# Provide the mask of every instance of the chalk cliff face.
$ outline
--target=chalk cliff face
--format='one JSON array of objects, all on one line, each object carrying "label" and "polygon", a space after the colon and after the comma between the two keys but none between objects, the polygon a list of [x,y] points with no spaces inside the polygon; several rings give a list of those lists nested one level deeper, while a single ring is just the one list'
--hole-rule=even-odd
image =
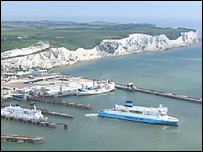
[{"label": "chalk cliff face", "polygon": [[76,63],[78,61],[94,59],[99,57],[98,55],[97,57],[97,52],[96,48],[90,49],[91,50],[86,50],[82,48],[80,48],[75,51],[71,51],[67,49],[62,47],[63,48],[52,48],[46,51],[40,53],[18,57],[7,59],[1,60],[4,72],[13,71],[20,69],[18,68],[20,67],[26,70],[28,70],[32,68],[44,68],[48,69],[54,67],[65,65],[72,64]]},{"label": "chalk cliff face", "polygon": [[98,47],[98,49],[102,55],[103,56],[112,56],[119,55],[130,54],[143,51],[155,51],[178,47],[185,46],[192,44],[198,41],[198,36],[197,32],[194,32],[190,31],[192,32],[182,33],[180,37],[179,37],[175,40],[170,40],[164,35],[163,34],[158,36],[152,36],[144,34],[133,34],[129,35],[129,37],[123,39],[117,40],[103,40]]},{"label": "chalk cliff face", "polygon": [[[97,46],[92,49],[87,49],[79,48],[75,51],[71,51],[63,47],[61,48],[51,48],[42,52],[37,53],[33,53],[29,48],[23,48],[18,54],[11,52],[13,51],[8,51],[1,53],[1,61],[4,72],[11,72],[16,70],[20,67],[26,70],[33,68],[52,68],[57,66],[61,66],[75,63],[78,61],[88,60],[102,57],[107,56],[113,56],[129,54],[145,51],[154,51],[163,50],[171,48],[187,46],[192,44],[198,41],[198,36],[197,32],[189,31],[191,32],[182,33],[180,37],[175,40],[169,40],[165,35],[153,36],[148,35],[144,34],[130,34],[129,37],[118,40],[104,40]],[[44,44],[40,43],[40,46],[33,52],[40,51],[39,49],[41,46],[41,50],[42,50],[51,46],[48,43]],[[29,53],[32,52],[32,54]]]},{"label": "chalk cliff face", "polygon": [[21,55],[28,55],[33,53],[37,53],[39,51],[46,49],[50,47],[50,44],[46,42],[39,41],[36,46],[32,46],[25,48],[20,49],[16,49],[8,51],[1,53],[1,60],[2,58],[15,57]]}]

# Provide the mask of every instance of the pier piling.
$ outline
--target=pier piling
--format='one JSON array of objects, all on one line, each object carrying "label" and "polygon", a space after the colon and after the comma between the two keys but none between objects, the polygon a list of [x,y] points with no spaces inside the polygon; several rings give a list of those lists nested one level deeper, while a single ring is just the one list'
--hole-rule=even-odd
[{"label": "pier piling", "polygon": [[64,129],[67,129],[67,124],[65,124],[64,127]]},{"label": "pier piling", "polygon": [[47,121],[43,121],[29,120],[22,118],[18,118],[10,116],[5,116],[1,115],[1,117],[7,120],[11,120],[24,123],[27,124],[28,123],[29,124],[36,125],[45,126],[53,128],[56,128],[56,124],[54,123],[49,122]]}]

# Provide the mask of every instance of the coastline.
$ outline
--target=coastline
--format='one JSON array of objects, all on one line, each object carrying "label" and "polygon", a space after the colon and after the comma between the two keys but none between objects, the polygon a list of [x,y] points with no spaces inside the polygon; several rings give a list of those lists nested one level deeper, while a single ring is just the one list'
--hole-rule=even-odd
[{"label": "coastline", "polygon": [[[89,111],[42,103],[36,103],[38,107],[49,109],[63,113],[72,113],[76,118],[72,120],[68,120],[65,118],[55,118],[51,116],[50,119],[53,122],[57,120],[68,121],[68,130],[66,131],[58,127],[53,131],[48,128],[33,126],[28,126],[22,123],[15,123],[2,119],[2,133],[9,134],[13,129],[14,131],[19,128],[17,134],[27,134],[35,136],[38,135],[44,136],[46,140],[43,144],[43,150],[50,150],[56,148],[53,137],[60,138],[62,142],[57,143],[60,150],[79,150],[74,143],[81,143],[80,148],[88,150],[96,150],[102,141],[105,146],[99,150],[108,150],[109,143],[112,144],[112,148],[114,151],[117,144],[122,145],[116,149],[129,150],[136,148],[140,150],[146,149],[142,145],[143,142],[149,142],[150,148],[156,150],[156,149],[160,142],[164,144],[165,140],[173,145],[165,148],[164,149],[170,150],[185,150],[186,148],[193,149],[201,149],[201,140],[202,114],[202,110],[201,105],[185,101],[170,99],[137,92],[133,92],[127,93],[121,90],[118,90],[110,93],[96,96],[86,96],[80,97],[76,96],[64,97],[60,97],[60,100],[88,104],[92,105],[94,109]],[[177,70],[171,71],[173,69],[173,65],[170,66],[168,61],[168,66],[160,64],[164,62],[159,62],[151,67],[149,67],[144,64],[144,60],[139,64],[140,61],[133,62],[133,60],[139,58],[135,55],[136,57],[129,60],[131,57],[124,57],[126,62],[129,62],[123,64],[123,68],[128,69],[123,71],[116,60],[107,59],[107,63],[111,62],[117,66],[117,67],[110,65],[110,67],[105,64],[101,70],[103,73],[102,79],[108,77],[119,82],[125,83],[127,81],[132,81],[138,86],[160,89],[159,83],[164,91],[172,91],[176,93],[183,93],[189,95],[198,96],[202,94],[200,87],[201,86],[200,79],[196,82],[196,77],[189,76],[190,80],[188,80],[186,75],[189,73],[194,73],[194,67],[189,71],[182,69],[182,65],[178,68],[178,71],[184,70],[187,73],[179,73],[180,77],[173,74]],[[180,125],[177,129],[170,126],[154,126],[146,124],[132,122],[128,122],[95,117],[85,117],[86,114],[92,113],[103,108],[107,108],[114,104],[123,104],[124,99],[132,99],[136,105],[156,106],[160,103],[167,105],[170,109],[169,113],[172,114],[180,119]],[[98,71],[92,71],[97,67],[102,63],[101,61],[91,62],[90,63],[77,66],[70,66],[70,68],[64,68],[62,73],[77,75],[76,72],[86,77],[91,76],[100,79],[98,75]],[[9,150],[16,149],[16,143],[2,143],[2,150]],[[177,54],[175,50],[172,49],[171,53],[166,52],[162,53],[156,57],[156,55],[151,55],[158,59],[161,57],[173,56]],[[105,138],[114,137],[119,134],[121,129],[124,136],[120,136],[120,140],[116,140],[116,142],[110,142],[114,140],[104,140],[104,136],[100,135],[106,135]],[[187,50],[192,53],[195,48],[189,46],[189,49],[179,48],[183,51],[179,54],[187,54],[187,57],[191,57]],[[131,141],[138,143],[140,147],[133,146],[132,142],[123,143],[126,137],[126,133]],[[181,142],[181,146],[178,142],[171,142],[175,138],[181,141],[187,137],[191,139],[189,142]],[[32,145],[28,146],[19,145],[16,150],[29,150]],[[167,68],[171,73],[171,79],[169,79],[160,73],[165,73]],[[150,69],[156,70],[156,74],[147,74],[152,71]],[[34,146],[35,150],[42,150],[39,146]],[[156,137],[157,133],[163,135],[163,138]],[[20,102],[24,106],[30,106],[25,102]],[[159,70],[156,69],[156,65],[163,67]],[[149,59],[148,55],[142,55],[147,60]],[[12,104],[20,103],[19,101],[12,101]],[[184,86],[179,85],[185,80]],[[193,64],[195,63],[193,61],[186,62]],[[135,63],[132,66],[125,66],[133,63]],[[94,64],[94,68],[89,65]],[[98,142],[93,142],[95,138]],[[119,70],[121,77],[118,76]],[[183,65],[187,66],[185,61]],[[81,69],[85,69],[85,71],[80,71]],[[113,74],[111,77],[110,73],[111,71]],[[70,146],[64,146],[70,143]],[[116,71],[112,71],[112,69],[116,69]],[[93,70],[88,74],[89,70]],[[146,73],[148,77],[144,77]],[[181,82],[179,78],[184,80]],[[184,131],[188,129],[188,133]],[[178,60],[173,60],[179,63]],[[127,70],[129,73],[125,74]],[[172,81],[178,81],[176,83]],[[128,145],[129,149],[126,148]]]},{"label": "coastline", "polygon": [[[60,106],[55,108],[55,105],[42,103],[36,103],[38,107],[55,110],[62,113],[67,112],[75,115],[75,119],[69,121],[69,126],[67,131],[64,131],[59,127],[54,131],[41,127],[35,127],[34,132],[32,126],[29,127],[22,123],[16,123],[7,121],[3,119],[2,132],[9,134],[13,130],[18,128],[18,134],[30,134],[31,131],[33,135],[42,135],[47,139],[43,144],[44,150],[54,149],[67,150],[67,143],[69,143],[68,150],[79,150],[82,146],[82,149],[91,150],[97,149],[102,141],[105,146],[100,150],[108,150],[109,142],[114,150],[118,142],[120,146],[117,149],[129,150],[135,148],[139,150],[146,149],[142,145],[143,142],[147,142],[145,137],[147,137],[151,149],[156,149],[156,148],[160,142],[164,144],[165,141],[169,142],[173,146],[164,147],[165,150],[177,150],[175,149],[184,150],[187,148],[192,149],[201,149],[201,134],[202,120],[202,109],[200,105],[194,103],[181,101],[168,98],[163,99],[162,97],[137,92],[127,93],[121,90],[117,90],[108,94],[94,96],[76,97],[78,96],[60,97],[60,100],[89,104],[95,108],[91,111],[87,111]],[[135,82],[136,85],[144,87],[160,89],[159,84],[164,91],[172,91],[178,93],[183,93],[189,95],[197,96],[202,95],[200,85],[201,78],[199,77],[199,81],[196,81],[196,77],[189,76],[187,80],[187,74],[194,73],[194,68],[196,64],[190,68],[191,71],[181,68],[188,65],[184,62],[178,69],[179,73],[176,75],[172,74],[176,71],[173,67],[168,61],[168,66],[160,64],[164,62],[159,62],[152,67],[146,66],[151,63],[151,59],[148,64],[142,64],[146,60],[137,60],[133,60],[138,58],[135,54],[135,58],[128,57],[124,57],[126,62],[123,60],[119,60],[113,59],[109,58],[103,61],[102,69],[98,67],[102,62],[101,60],[87,64],[85,63],[78,66],[70,66],[70,68],[62,67],[65,69],[62,73],[77,75],[76,72],[87,77],[91,76],[100,79],[108,77],[115,81],[124,83],[127,81]],[[94,112],[103,108],[107,108],[114,104],[123,104],[124,99],[133,99],[137,105],[157,106],[160,103],[167,105],[171,110],[168,112],[179,117],[181,123],[179,128],[172,128],[169,126],[152,126],[147,124],[128,122],[110,120],[96,117],[87,118],[84,115]],[[175,54],[176,55],[176,50],[170,49],[169,51],[160,53],[161,54],[157,56],[150,53],[159,54],[154,52],[149,53],[152,55],[142,55],[147,60],[153,56],[158,60],[160,56],[165,57]],[[190,54],[187,53],[190,48],[191,55],[195,47],[197,43],[188,49],[180,48],[177,51],[184,56],[185,52],[189,58]],[[104,140],[104,136],[100,135],[106,135],[105,138],[114,137],[121,131],[125,132],[116,142],[111,142],[112,140]],[[16,149],[16,143],[11,145],[11,143],[2,143],[2,149],[7,150]],[[189,142],[176,143],[171,142],[174,138],[174,137],[181,141],[187,137],[192,140]],[[133,141],[142,146],[139,147],[133,146],[132,142],[124,143],[126,136],[126,131],[130,141]],[[62,142],[58,142],[56,147],[53,137],[60,138]],[[30,149],[29,146],[20,145],[17,149]],[[150,68],[155,70],[155,75],[153,72],[145,78],[145,73],[151,72]],[[170,70],[171,74],[167,77],[159,74],[167,73],[165,72]],[[128,70],[124,70],[117,64],[119,61],[123,62],[123,67]],[[50,120],[54,122],[59,120],[58,118],[50,117]],[[98,72],[100,69],[103,73],[102,77],[98,76]],[[74,145],[79,141],[81,144],[80,148]],[[163,139],[156,136],[157,134],[163,134]],[[34,150],[43,150],[38,145]],[[111,61],[117,68],[111,65],[107,66]],[[22,105],[27,106],[29,105],[25,102],[21,102]],[[12,101],[12,105],[20,102],[18,101]],[[161,66],[161,69],[157,70],[156,65]],[[194,64],[194,61],[186,61],[189,63]],[[98,139],[95,144],[92,139]],[[67,121],[64,117],[59,119]],[[93,63],[95,68],[90,68]],[[201,56],[197,52],[195,56]],[[182,70],[186,72],[186,73],[179,72]],[[97,71],[92,71],[97,67]],[[173,134],[173,138],[169,135],[169,134]],[[117,74],[121,71],[120,76]],[[174,61],[179,63],[177,59]],[[116,69],[116,71],[112,71],[112,69]],[[129,70],[129,74],[125,72]],[[112,72],[114,76],[110,76]],[[47,129],[47,133],[43,131]],[[128,145],[129,149],[125,149]],[[79,71],[83,69],[86,71]],[[181,82],[179,78],[183,79]],[[172,81],[178,81],[176,83]],[[187,132],[184,130],[190,130]],[[155,136],[156,140],[153,140]],[[137,132],[134,131],[136,128]],[[120,56],[119,58],[124,58]]]},{"label": "coastline", "polygon": [[[182,33],[182,35],[175,40],[169,40],[165,35],[155,36],[151,36],[144,34],[130,34],[129,37],[117,40],[104,40],[97,46],[91,49],[78,48],[76,51],[72,51],[63,47],[59,48],[51,48],[48,50],[39,53],[28,55],[22,56],[6,59],[1,60],[3,72],[8,72],[19,71],[19,66],[24,70],[29,70],[35,68],[47,69],[51,69],[57,67],[69,65],[72,65],[78,62],[113,56],[118,56],[134,54],[145,52],[154,52],[165,51],[170,49],[189,46],[198,42],[199,38],[197,32],[188,32]],[[1,53],[1,56],[4,56],[6,53]]]}]

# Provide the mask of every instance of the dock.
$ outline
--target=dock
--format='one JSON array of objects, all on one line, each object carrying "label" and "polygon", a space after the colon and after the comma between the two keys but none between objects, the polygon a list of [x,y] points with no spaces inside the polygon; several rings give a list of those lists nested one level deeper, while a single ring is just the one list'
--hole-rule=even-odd
[{"label": "dock", "polygon": [[28,100],[31,100],[36,101],[44,103],[56,104],[57,105],[62,105],[66,106],[79,108],[84,109],[91,109],[92,107],[88,104],[82,104],[65,101],[55,100],[49,98],[39,97],[33,97]]},{"label": "dock", "polygon": [[36,125],[49,127],[52,128],[56,128],[57,127],[56,123],[54,123],[46,121],[42,121],[30,120],[22,118],[18,118],[11,116],[7,116],[1,115],[1,118],[8,120],[12,120],[16,122],[20,122],[28,124]]},{"label": "dock", "polygon": [[62,113],[49,111],[41,110],[43,114],[47,114],[57,116],[66,117],[64,118],[69,118],[73,119],[74,117],[74,115],[73,115]]},{"label": "dock", "polygon": [[141,88],[133,86],[131,86],[120,84],[116,84],[115,87],[119,89],[122,89],[132,91],[137,91],[145,93],[153,94],[166,97],[178,99],[183,100],[192,101],[198,103],[202,103],[202,99],[201,98],[191,97],[184,95],[179,95],[171,93],[170,93],[159,91],[154,90],[150,89]]},{"label": "dock", "polygon": [[7,142],[11,142],[24,143],[39,144],[43,143],[45,139],[44,137],[36,136],[29,136],[19,135],[13,134],[11,135],[1,135],[1,141]]},{"label": "dock", "polygon": [[[40,121],[30,120],[19,118],[17,118],[9,116],[2,116],[1,114],[1,117],[7,120],[13,120],[17,122],[21,122],[28,123],[35,125],[48,126],[46,127],[56,128],[58,124],[59,125],[63,125],[62,124],[64,125],[64,129],[67,129],[67,124],[63,123],[54,123],[46,121]],[[66,114],[64,113],[54,112],[44,109],[37,108],[39,111],[40,109],[43,114],[47,114],[57,116],[66,117],[64,118],[69,118],[73,119],[74,117],[74,115]],[[10,105],[9,104],[1,103],[1,107],[5,107],[4,106],[6,107]],[[31,109],[33,109],[28,107],[23,106],[21,106],[22,108]],[[31,105],[35,104],[34,102],[32,103],[29,104]],[[14,106],[13,104],[12,106]]]}]

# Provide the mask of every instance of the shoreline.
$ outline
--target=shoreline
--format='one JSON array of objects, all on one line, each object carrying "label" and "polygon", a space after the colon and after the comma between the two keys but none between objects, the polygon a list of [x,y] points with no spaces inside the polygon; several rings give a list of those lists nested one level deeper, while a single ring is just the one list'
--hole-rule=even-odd
[{"label": "shoreline", "polygon": [[[165,35],[153,36],[148,35],[144,34],[131,34],[126,38],[115,40],[104,40],[97,46],[91,49],[78,48],[75,52],[63,47],[59,48],[50,48],[48,51],[30,55],[25,56],[21,56],[21,54],[17,57],[11,58],[8,56],[9,59],[5,59],[1,60],[2,66],[2,72],[10,72],[24,70],[26,71],[34,68],[47,69],[52,69],[56,67],[71,65],[78,63],[78,62],[90,60],[115,56],[121,56],[134,54],[138,54],[147,52],[148,53],[166,51],[171,49],[183,47],[187,47],[199,42],[198,36],[196,32],[189,31],[191,32],[182,33],[182,35],[175,40],[169,40]],[[1,56],[4,56],[5,53],[1,53]]]},{"label": "shoreline", "polygon": [[144,55],[158,53],[163,53],[167,51],[167,52],[170,51],[174,51],[172,50],[176,51],[173,49],[178,49],[190,47],[197,45],[203,42],[201,41],[197,41],[199,42],[196,42],[192,44],[185,46],[181,46],[172,48],[168,48],[164,50],[150,51],[142,51],[136,52],[129,54],[118,55],[106,56],[96,58],[92,59],[84,60],[80,60],[74,63],[65,65],[58,66],[50,68],[50,70],[53,70],[57,68],[62,68],[68,66],[76,65],[81,63],[84,62],[97,60],[101,59],[105,59],[111,57],[118,57],[132,55]]}]

